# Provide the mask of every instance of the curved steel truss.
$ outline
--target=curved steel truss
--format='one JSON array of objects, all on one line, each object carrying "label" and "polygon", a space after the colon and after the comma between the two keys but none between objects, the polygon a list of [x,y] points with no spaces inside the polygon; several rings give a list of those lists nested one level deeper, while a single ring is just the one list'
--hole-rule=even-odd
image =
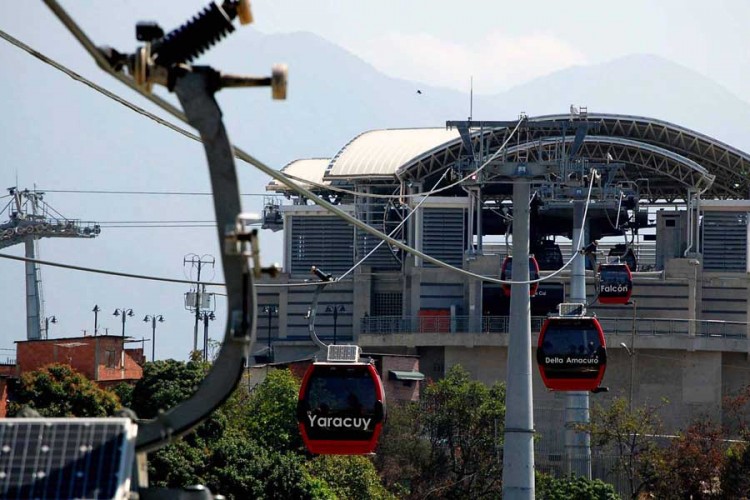
[{"label": "curved steel truss", "polygon": [[[589,114],[584,117],[565,115],[555,115],[530,118],[525,126],[520,128],[504,158],[512,162],[510,151],[522,148],[531,152],[543,142],[564,136],[566,143],[574,140],[576,129],[580,123],[587,123],[589,129],[575,156],[593,161],[617,161],[625,164],[624,175],[626,180],[649,179],[647,197],[653,199],[669,199],[684,198],[687,189],[700,191],[706,189],[703,197],[721,199],[745,199],[750,193],[750,155],[705,135],[667,122],[643,117],[608,114]],[[471,129],[471,140],[474,151],[468,152],[460,139],[447,143],[445,147],[415,159],[399,168],[397,176],[402,179],[421,179],[439,170],[456,165],[483,149],[485,158],[495,153],[510,133],[509,126],[484,127],[479,123]]]},{"label": "curved steel truss", "polygon": [[[594,163],[622,163],[627,168],[617,169],[615,177],[609,180],[619,183],[637,184],[640,195],[650,201],[662,200],[673,201],[677,196],[676,187],[682,185],[679,195],[683,199],[689,188],[702,192],[711,188],[716,178],[706,169],[694,161],[661,147],[627,139],[612,137],[593,136],[585,138],[578,152],[578,156]],[[540,141],[525,143],[508,149],[506,158],[511,161],[518,161],[521,154],[527,161],[541,161],[551,156],[560,145],[573,143],[575,137],[566,137],[546,138]]]}]

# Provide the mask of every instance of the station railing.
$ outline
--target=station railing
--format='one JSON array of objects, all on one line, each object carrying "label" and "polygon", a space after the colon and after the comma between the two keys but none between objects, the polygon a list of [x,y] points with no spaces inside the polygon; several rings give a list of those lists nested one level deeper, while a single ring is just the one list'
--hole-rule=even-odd
[{"label": "station railing", "polygon": [[[488,334],[492,333],[505,334],[509,332],[509,316],[482,316],[478,325],[470,316],[430,316],[422,317],[378,316],[370,316],[362,319],[361,334],[415,334],[426,333],[449,334]],[[692,322],[696,336],[734,338],[744,338],[747,334],[747,323],[743,322],[712,320],[691,320],[674,318],[631,318],[597,316],[604,331],[608,334],[651,336],[667,335],[676,336],[686,336],[690,334]],[[545,317],[541,316],[531,316],[531,332],[539,332]]]}]

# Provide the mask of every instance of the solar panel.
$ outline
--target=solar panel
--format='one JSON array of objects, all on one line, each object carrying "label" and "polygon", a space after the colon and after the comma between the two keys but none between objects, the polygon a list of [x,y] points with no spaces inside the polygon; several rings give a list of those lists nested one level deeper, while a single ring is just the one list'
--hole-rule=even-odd
[{"label": "solar panel", "polygon": [[343,345],[340,344],[336,345],[329,345],[327,352],[327,362],[358,362],[359,360],[360,348],[355,345]]},{"label": "solar panel", "polygon": [[130,477],[133,464],[137,426],[128,418],[21,418],[0,420],[0,499],[59,499],[66,498],[95,499],[126,499],[130,489]]}]

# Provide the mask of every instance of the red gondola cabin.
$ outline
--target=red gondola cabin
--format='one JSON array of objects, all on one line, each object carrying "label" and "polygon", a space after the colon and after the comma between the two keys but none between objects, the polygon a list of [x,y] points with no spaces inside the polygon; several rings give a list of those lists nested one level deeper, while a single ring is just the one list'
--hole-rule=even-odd
[{"label": "red gondola cabin", "polygon": [[[506,281],[512,281],[512,256],[506,256],[501,267],[501,280]],[[529,276],[530,280],[539,280],[539,266],[534,256],[530,254],[529,259]],[[539,287],[539,283],[530,283],[530,296],[535,296]],[[510,297],[511,293],[511,284],[503,284],[502,287],[506,297]]]},{"label": "red gondola cabin", "polygon": [[374,453],[385,417],[385,402],[383,384],[373,363],[351,362],[326,362],[312,364],[308,369],[301,384],[297,412],[299,428],[304,442],[308,450],[314,454],[357,455]]},{"label": "red gondola cabin", "polygon": [[599,288],[598,301],[603,304],[624,304],[628,303],[631,297],[633,285],[632,280],[632,275],[629,266],[624,263],[608,263],[599,266]]},{"label": "red gondola cabin", "polygon": [[540,332],[537,351],[537,361],[543,382],[548,389],[559,391],[591,391],[599,388],[606,369],[606,347],[603,331],[596,317],[580,316],[557,316],[546,319]]}]

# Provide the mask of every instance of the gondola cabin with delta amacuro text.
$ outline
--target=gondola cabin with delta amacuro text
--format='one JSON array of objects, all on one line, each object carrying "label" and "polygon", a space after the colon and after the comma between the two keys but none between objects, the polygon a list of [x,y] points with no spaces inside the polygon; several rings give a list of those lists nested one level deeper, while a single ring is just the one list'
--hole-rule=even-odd
[{"label": "gondola cabin with delta amacuro text", "polygon": [[599,388],[606,369],[606,347],[603,331],[599,322],[594,316],[556,316],[547,318],[544,322],[539,337],[537,352],[537,361],[542,379],[547,388],[556,391],[593,391]]},{"label": "gondola cabin with delta amacuro text", "polygon": [[[506,256],[502,264],[501,271],[501,281],[513,281],[512,267],[513,268],[512,256]],[[529,280],[539,280],[539,266],[534,256],[530,254],[529,259]],[[530,283],[530,296],[535,296],[539,287],[539,283]],[[511,292],[511,284],[503,284],[502,286],[505,296],[510,298]]]},{"label": "gondola cabin with delta amacuro text", "polygon": [[[359,361],[358,352],[350,358],[357,361],[332,361],[331,354],[326,362],[314,362],[308,369],[301,384],[297,412],[298,425],[304,442],[309,452],[315,454],[355,455],[374,453],[385,417],[385,396],[382,381],[373,363]],[[329,354],[334,347],[336,351],[360,349],[356,346],[335,345],[329,347]]]},{"label": "gondola cabin with delta amacuro text", "polygon": [[632,280],[632,275],[629,266],[624,263],[610,263],[600,265],[598,274],[599,282],[598,301],[603,304],[627,304],[631,297],[633,285]]}]

